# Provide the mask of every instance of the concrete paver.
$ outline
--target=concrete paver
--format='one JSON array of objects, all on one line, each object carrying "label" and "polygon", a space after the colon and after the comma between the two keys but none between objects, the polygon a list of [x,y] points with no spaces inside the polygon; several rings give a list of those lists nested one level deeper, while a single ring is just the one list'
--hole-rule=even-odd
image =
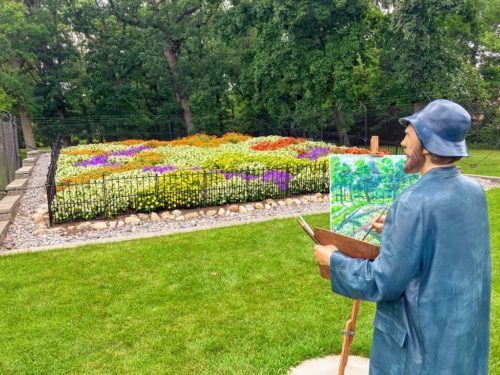
[{"label": "concrete paver", "polygon": [[[289,375],[337,375],[340,359],[340,355],[332,355],[324,358],[312,359],[307,360],[298,366],[291,369]],[[370,359],[356,356],[349,356],[348,362],[345,371],[345,375],[367,375],[369,372],[369,360]]]}]

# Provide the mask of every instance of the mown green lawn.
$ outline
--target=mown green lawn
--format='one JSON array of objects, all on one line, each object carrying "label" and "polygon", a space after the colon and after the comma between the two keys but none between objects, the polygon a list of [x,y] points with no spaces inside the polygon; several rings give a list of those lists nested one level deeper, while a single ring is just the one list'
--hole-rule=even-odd
[{"label": "mown green lawn", "polygon": [[463,158],[457,163],[461,168],[461,172],[465,174],[472,174],[490,176],[500,176],[500,150],[478,150],[470,149],[469,151],[470,157]]},{"label": "mown green lawn", "polygon": [[[288,369],[305,359],[340,352],[342,339],[340,332],[350,314],[351,302],[330,292],[329,284],[319,277],[310,242],[292,218],[213,230],[111,244],[89,246],[68,250],[0,257],[0,374],[118,373],[166,374],[286,374]],[[500,305],[500,248],[500,188],[488,193],[492,231],[494,278],[491,347],[491,373],[500,373]],[[352,354],[368,356],[371,341],[374,304],[362,302]],[[311,226],[328,227],[328,213],[306,217]]]}]

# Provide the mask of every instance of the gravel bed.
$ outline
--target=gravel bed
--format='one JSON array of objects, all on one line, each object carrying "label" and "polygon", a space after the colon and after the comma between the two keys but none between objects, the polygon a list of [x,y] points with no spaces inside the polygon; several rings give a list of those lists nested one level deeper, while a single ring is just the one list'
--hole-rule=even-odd
[{"label": "gravel bed", "polygon": [[[95,230],[89,229],[78,231],[68,230],[69,226],[76,223],[55,226],[40,234],[34,234],[34,232],[27,232],[23,229],[9,231],[10,238],[4,242],[0,251],[5,251],[30,248],[53,246],[64,244],[85,243],[92,241],[114,238],[119,239],[127,238],[132,239],[139,237],[143,234],[153,233],[166,234],[188,228],[207,228],[218,226],[222,224],[235,225],[255,221],[260,219],[285,217],[295,214],[302,214],[328,212],[330,203],[322,203],[315,203],[305,206],[282,207],[266,210],[256,210],[245,213],[228,213],[221,216],[195,218],[181,221],[164,220],[156,222],[150,221],[145,221],[132,225],[125,225],[119,228],[111,228]],[[126,216],[115,218],[114,221],[123,220]]]},{"label": "gravel bed", "polygon": [[[67,229],[76,223],[60,225],[54,227],[40,233],[40,226],[34,223],[33,215],[39,210],[47,207],[45,186],[46,176],[51,157],[47,152],[40,155],[20,204],[18,211],[0,248],[0,252],[7,252],[11,250],[55,246],[67,244],[84,243],[91,241],[110,239],[136,238],[144,234],[159,233],[164,234],[190,228],[208,228],[223,225],[239,224],[248,222],[289,216],[295,214],[303,214],[329,211],[329,202],[313,202],[296,206],[281,206],[269,209],[264,209],[241,213],[227,213],[221,216],[203,217],[180,221],[167,220],[155,221],[142,221],[138,224],[97,230],[91,229],[77,231]],[[479,178],[475,179],[487,190],[494,187],[500,187],[500,181],[495,181]],[[113,219],[116,221],[123,220],[126,216]]]},{"label": "gravel bed", "polygon": [[35,212],[40,208],[47,207],[47,203],[45,186],[50,159],[50,153],[42,153],[39,157],[30,177],[25,191],[21,199],[19,208],[9,228],[6,236],[0,248],[0,251],[11,249],[28,247],[41,246],[38,242],[39,238],[34,233],[37,227],[32,217]]}]

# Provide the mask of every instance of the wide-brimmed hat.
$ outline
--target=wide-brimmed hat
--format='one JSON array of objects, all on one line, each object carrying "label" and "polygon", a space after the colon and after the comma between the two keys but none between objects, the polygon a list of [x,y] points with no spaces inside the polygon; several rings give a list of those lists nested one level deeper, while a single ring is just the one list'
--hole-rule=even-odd
[{"label": "wide-brimmed hat", "polygon": [[465,135],[471,125],[471,117],[467,111],[457,103],[444,99],[439,99],[431,102],[421,110],[407,117],[398,119],[402,125],[407,126],[411,123],[415,130],[418,137],[424,148],[435,155],[455,157],[462,156],[469,156],[465,140]]}]

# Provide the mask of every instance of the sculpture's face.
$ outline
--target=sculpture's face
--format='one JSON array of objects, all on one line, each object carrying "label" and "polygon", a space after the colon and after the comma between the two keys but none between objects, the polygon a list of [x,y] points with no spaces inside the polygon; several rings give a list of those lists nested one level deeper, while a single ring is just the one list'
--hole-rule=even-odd
[{"label": "sculpture's face", "polygon": [[424,149],[412,125],[411,124],[406,127],[405,133],[405,137],[401,143],[401,145],[404,149],[407,159],[404,165],[404,173],[416,173],[421,170],[425,163]]}]

